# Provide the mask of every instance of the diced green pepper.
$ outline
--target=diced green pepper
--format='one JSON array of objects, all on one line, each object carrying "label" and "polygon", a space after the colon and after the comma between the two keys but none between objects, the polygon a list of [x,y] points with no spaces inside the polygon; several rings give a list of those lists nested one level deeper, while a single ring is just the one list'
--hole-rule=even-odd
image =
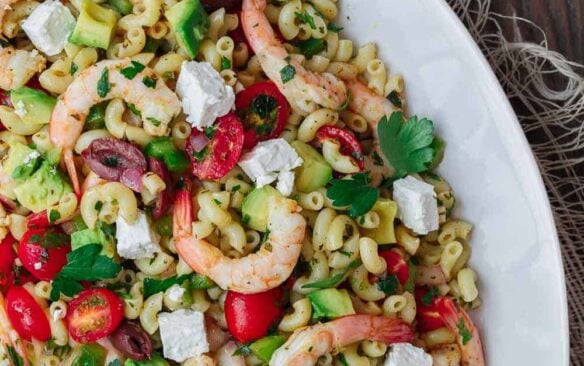
[{"label": "diced green pepper", "polygon": [[185,153],[181,151],[176,147],[171,139],[167,137],[161,137],[150,142],[145,149],[145,154],[148,156],[163,160],[167,168],[172,172],[177,172],[179,173],[184,171],[189,167],[190,163]]},{"label": "diced green pepper", "polygon": [[269,363],[273,354],[279,347],[285,343],[286,339],[284,336],[278,335],[273,336],[268,336],[260,339],[252,343],[249,347],[255,356],[259,358],[262,362]]},{"label": "diced green pepper", "polygon": [[206,34],[210,24],[208,16],[199,0],[182,0],[173,6],[165,12],[165,16],[169,23],[170,28],[174,33],[179,46],[192,58],[197,57],[201,42],[204,38]]}]

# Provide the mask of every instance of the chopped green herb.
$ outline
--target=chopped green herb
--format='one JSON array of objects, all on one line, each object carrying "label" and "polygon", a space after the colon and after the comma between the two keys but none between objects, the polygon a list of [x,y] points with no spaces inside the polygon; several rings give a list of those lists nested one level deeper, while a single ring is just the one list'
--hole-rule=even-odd
[{"label": "chopped green herb", "polygon": [[14,366],[24,366],[24,360],[12,346],[6,345],[6,348],[8,355]]},{"label": "chopped green herb", "polygon": [[232,65],[232,64],[231,60],[230,60],[224,56],[222,56],[221,63],[221,71],[226,70],[227,70],[231,69]]},{"label": "chopped green herb", "polygon": [[399,280],[398,280],[396,275],[390,275],[383,279],[380,279],[377,283],[377,287],[388,296],[396,294],[399,288]]},{"label": "chopped green herb", "polygon": [[298,46],[301,53],[308,59],[310,59],[317,54],[323,51],[326,47],[326,42],[322,39],[312,38],[299,42]]},{"label": "chopped green herb", "polygon": [[120,70],[120,73],[127,79],[132,80],[139,73],[145,69],[145,65],[142,64],[136,61],[131,61],[132,65],[127,67]]},{"label": "chopped green herb", "polygon": [[466,324],[464,318],[460,318],[459,322],[456,325],[457,328],[460,336],[461,336],[463,345],[466,345],[472,338],[472,334],[468,328],[467,329]]},{"label": "chopped green herb", "polygon": [[32,235],[29,239],[29,243],[34,243],[32,244],[38,243],[41,247],[46,248],[54,248],[62,246],[68,244],[68,236],[65,234],[52,231],[48,231],[43,236],[36,234]]},{"label": "chopped green herb", "polygon": [[137,116],[141,116],[141,112],[137,109],[135,105],[131,103],[128,103],[127,106],[130,111],[135,115]]},{"label": "chopped green herb", "polygon": [[152,123],[155,127],[157,127],[161,125],[161,121],[153,117],[148,117],[145,119]]},{"label": "chopped green herb", "polygon": [[260,118],[264,119],[269,117],[273,118],[273,115],[276,110],[278,106],[278,102],[274,97],[264,94],[260,94],[252,100],[251,107],[252,112],[256,113]]},{"label": "chopped green herb", "polygon": [[57,210],[50,210],[49,215],[49,221],[50,223],[54,223],[61,218],[61,215],[59,211]]},{"label": "chopped green herb", "polygon": [[390,92],[390,93],[387,97],[387,98],[392,104],[398,108],[402,108],[402,101],[400,97],[398,92],[394,90],[395,91]]},{"label": "chopped green herb", "polygon": [[353,253],[349,252],[343,250],[340,250],[339,253],[347,257],[351,257],[353,255],[351,254]]},{"label": "chopped green herb", "polygon": [[78,68],[78,65],[75,63],[71,63],[70,72],[71,75],[73,75],[77,72]]},{"label": "chopped green herb", "polygon": [[337,26],[335,23],[330,22],[329,24],[328,22],[327,28],[329,31],[337,33],[341,32],[344,28],[342,27]]},{"label": "chopped green herb", "polygon": [[109,69],[106,67],[104,67],[100,78],[97,84],[97,93],[99,97],[104,98],[105,98],[111,89],[111,86],[109,82]]},{"label": "chopped green herb", "polygon": [[260,242],[260,246],[267,242],[268,239],[270,234],[270,230],[268,228],[263,234]]},{"label": "chopped green herb", "polygon": [[431,305],[432,301],[436,298],[440,296],[440,292],[438,288],[434,285],[422,298],[422,303],[427,306]]},{"label": "chopped green herb", "polygon": [[153,88],[152,89],[156,88],[157,80],[148,76],[144,76],[142,79],[142,83],[149,88]]},{"label": "chopped green herb", "polygon": [[351,262],[347,268],[341,272],[337,274],[326,279],[307,284],[303,285],[302,288],[314,288],[318,289],[331,288],[336,287],[341,284],[347,274],[361,265],[361,261],[356,260]]},{"label": "chopped green herb", "polygon": [[103,206],[103,202],[101,201],[97,201],[94,206],[94,208],[96,211],[100,211],[101,210]]},{"label": "chopped green herb", "polygon": [[237,185],[233,187],[232,186],[231,192],[233,193],[237,192],[241,189],[241,185],[237,184],[239,185]]},{"label": "chopped green herb", "polygon": [[302,11],[304,12],[295,12],[296,18],[300,20],[301,22],[309,25],[311,29],[316,30],[316,25],[313,17],[306,11]]},{"label": "chopped green herb", "polygon": [[205,136],[209,139],[213,139],[214,136],[216,132],[216,127],[212,126],[208,127],[206,127],[203,132],[204,132]]},{"label": "chopped green herb", "polygon": [[251,217],[249,215],[245,214],[242,217],[242,223],[246,224],[246,225],[250,223]]},{"label": "chopped green herb", "polygon": [[367,173],[359,173],[354,175],[349,179],[335,179],[331,181],[331,186],[327,191],[327,197],[332,200],[334,205],[338,207],[350,206],[349,215],[354,218],[364,215],[371,210],[379,196],[379,190],[369,186],[370,179]]},{"label": "chopped green herb", "polygon": [[207,148],[203,148],[202,150],[197,152],[198,151],[193,151],[192,156],[198,161],[202,161],[205,157],[207,152]]},{"label": "chopped green herb", "polygon": [[221,201],[215,198],[214,197],[213,202],[218,206],[219,206],[223,203]]},{"label": "chopped green herb", "polygon": [[386,116],[381,119],[377,127],[380,145],[382,151],[391,164],[396,170],[395,177],[402,177],[408,174],[424,172],[429,168],[437,152],[431,146],[434,140],[434,127],[432,121],[424,118],[419,120],[416,116],[409,118],[404,124],[404,117],[402,112],[394,112],[389,118]]},{"label": "chopped green herb", "polygon": [[341,352],[338,356],[338,359],[342,366],[350,366],[350,365],[346,359],[345,355],[342,353]]},{"label": "chopped green herb", "polygon": [[290,81],[295,78],[296,73],[296,69],[292,65],[288,65],[286,66],[280,70],[281,79],[283,83],[286,83]]}]

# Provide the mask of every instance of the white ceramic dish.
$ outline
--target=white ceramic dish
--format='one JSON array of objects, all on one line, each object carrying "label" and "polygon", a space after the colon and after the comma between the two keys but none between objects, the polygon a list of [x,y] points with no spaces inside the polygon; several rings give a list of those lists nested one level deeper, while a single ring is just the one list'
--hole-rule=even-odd
[{"label": "white ceramic dish", "polygon": [[559,244],[548,199],[535,160],[514,113],[496,78],[477,46],[453,12],[443,0],[342,0],[342,18],[346,33],[360,44],[375,40],[381,49],[381,56],[393,71],[405,75],[409,113],[429,117],[435,122],[438,132],[448,143],[446,158],[439,170],[453,186],[458,199],[457,215],[474,223],[472,264],[479,274],[483,307],[472,315],[480,327],[488,365],[566,366],[569,362],[569,343],[565,284]]}]

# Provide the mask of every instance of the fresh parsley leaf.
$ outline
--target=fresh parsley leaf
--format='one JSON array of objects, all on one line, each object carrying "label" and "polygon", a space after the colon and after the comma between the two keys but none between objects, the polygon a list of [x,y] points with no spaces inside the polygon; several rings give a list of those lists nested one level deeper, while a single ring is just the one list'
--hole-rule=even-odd
[{"label": "fresh parsley leaf", "polygon": [[347,360],[346,359],[345,355],[342,353],[341,352],[338,356],[338,359],[342,366],[350,366]]},{"label": "fresh parsley leaf", "polygon": [[145,69],[145,65],[142,64],[136,61],[131,61],[132,65],[127,67],[120,70],[120,73],[127,79],[132,80],[139,73]]},{"label": "fresh parsley leaf", "polygon": [[48,231],[42,237],[39,235],[32,235],[30,239],[30,243],[36,243],[38,242],[41,247],[46,248],[54,248],[62,246],[67,244],[70,238],[65,234],[52,231]]},{"label": "fresh parsley leaf", "polygon": [[286,83],[290,81],[295,78],[296,73],[296,69],[291,65],[286,65],[285,67],[280,70],[281,79],[283,83]]},{"label": "fresh parsley leaf", "polygon": [[326,46],[326,42],[322,39],[312,38],[299,42],[298,46],[301,53],[308,59],[310,59],[317,54],[323,51]]},{"label": "fresh parsley leaf", "polygon": [[403,104],[398,92],[394,90],[395,91],[390,92],[390,93],[387,97],[387,98],[394,106],[398,108],[402,108]]},{"label": "fresh parsley leaf", "polygon": [[139,110],[138,110],[134,104],[130,103],[128,103],[127,106],[133,114],[137,116],[141,116],[141,114]]},{"label": "fresh parsley leaf", "polygon": [[105,98],[111,89],[111,86],[109,82],[109,68],[105,67],[102,72],[101,76],[97,84],[97,93],[99,97],[104,98]]},{"label": "fresh parsley leaf", "polygon": [[78,293],[84,289],[84,288],[78,281],[71,279],[65,277],[58,274],[52,282],[52,289],[50,295],[50,299],[53,301],[57,301],[59,298],[61,293],[69,297],[74,297]]},{"label": "fresh parsley leaf", "polygon": [[457,328],[460,336],[461,336],[463,345],[466,345],[472,338],[472,334],[468,328],[467,329],[466,324],[464,318],[460,318],[459,322],[456,325]]},{"label": "fresh parsley leaf", "polygon": [[232,193],[238,192],[241,188],[241,185],[238,184],[238,185],[233,186],[231,190]]},{"label": "fresh parsley leaf", "polygon": [[231,69],[232,65],[232,64],[231,60],[230,60],[224,56],[222,56],[221,61],[221,71]]},{"label": "fresh parsley leaf", "polygon": [[326,279],[306,284],[302,286],[303,290],[305,288],[311,289],[312,288],[319,289],[332,288],[336,287],[341,284],[347,274],[361,265],[361,261],[356,260],[351,262],[347,268],[341,272],[337,274]]},{"label": "fresh parsley leaf", "polygon": [[61,218],[61,215],[59,211],[57,210],[53,210],[52,208],[49,213],[49,221],[50,223],[54,223]]},{"label": "fresh parsley leaf", "polygon": [[399,281],[396,275],[390,275],[383,279],[380,279],[377,283],[377,287],[382,291],[388,296],[396,294],[399,288]]},{"label": "fresh parsley leaf", "polygon": [[296,18],[298,19],[303,23],[308,24],[310,28],[314,30],[316,29],[316,25],[313,17],[306,11],[302,11],[304,12],[295,12]]},{"label": "fresh parsley leaf", "polygon": [[395,176],[402,177],[411,173],[419,173],[427,170],[430,166],[435,156],[435,151],[431,146],[434,140],[434,127],[432,121],[424,118],[419,120],[416,116],[410,118],[404,123],[403,112],[394,112],[389,118],[386,116],[381,119],[377,128],[380,146],[382,151],[396,171]]},{"label": "fresh parsley leaf", "polygon": [[337,26],[335,23],[330,22],[329,24],[328,22],[327,28],[329,31],[337,33],[341,32],[344,28],[342,27]]},{"label": "fresh parsley leaf", "polygon": [[155,294],[161,292],[165,291],[169,288],[176,284],[181,284],[189,278],[189,275],[185,275],[181,276],[175,276],[168,278],[160,280],[152,278],[144,278],[144,300]]},{"label": "fresh parsley leaf", "polygon": [[215,198],[214,197],[213,202],[218,206],[219,206],[223,203],[221,201]]},{"label": "fresh parsley leaf", "polygon": [[263,233],[259,246],[260,246],[266,243],[268,240],[270,234],[270,230],[268,229]]},{"label": "fresh parsley leaf", "polygon": [[432,301],[436,298],[440,296],[440,292],[438,288],[434,285],[422,298],[422,303],[427,306],[431,305]]},{"label": "fresh parsley leaf", "polygon": [[61,270],[60,275],[72,279],[80,281],[95,281],[114,278],[121,271],[121,266],[112,259],[104,255],[99,254],[102,250],[101,244],[90,244],[81,247],[67,254],[67,263]]},{"label": "fresh parsley leaf", "polygon": [[264,94],[260,94],[252,100],[251,107],[252,112],[256,113],[260,118],[264,119],[271,116],[276,110],[278,106],[278,102],[274,97]]},{"label": "fresh parsley leaf", "polygon": [[332,200],[335,206],[340,207],[350,206],[349,215],[354,218],[364,215],[371,210],[379,196],[379,190],[369,186],[370,180],[367,173],[354,174],[350,179],[335,179],[331,181],[331,186],[327,191],[327,197]]},{"label": "fresh parsley leaf", "polygon": [[78,69],[78,65],[75,63],[71,63],[70,71],[70,75],[74,75],[77,71]]},{"label": "fresh parsley leaf", "polygon": [[103,202],[101,201],[97,201],[94,206],[94,208],[96,211],[100,211],[101,210],[103,206]]},{"label": "fresh parsley leaf", "polygon": [[161,125],[161,121],[160,121],[157,119],[153,117],[148,117],[145,119],[152,123],[155,127],[157,127]]},{"label": "fresh parsley leaf", "polygon": [[149,88],[153,88],[152,89],[156,88],[157,81],[153,78],[148,76],[144,76],[142,79],[143,84]]},{"label": "fresh parsley leaf", "polygon": [[207,138],[211,140],[214,136],[216,132],[216,127],[212,126],[208,126],[210,127],[206,127],[203,132]]},{"label": "fresh parsley leaf", "polygon": [[207,153],[207,149],[206,147],[199,151],[193,151],[192,156],[198,161],[202,161],[205,157]]}]

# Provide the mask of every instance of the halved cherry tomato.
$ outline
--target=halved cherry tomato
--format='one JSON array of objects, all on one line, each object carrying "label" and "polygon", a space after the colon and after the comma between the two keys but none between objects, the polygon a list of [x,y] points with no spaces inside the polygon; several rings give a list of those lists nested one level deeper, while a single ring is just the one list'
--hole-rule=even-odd
[{"label": "halved cherry tomato", "polygon": [[428,303],[428,301],[424,302],[424,296],[429,292],[426,289],[418,287],[415,291],[416,304],[417,308],[416,317],[418,321],[418,327],[421,332],[427,332],[446,326],[442,319],[437,305],[439,297],[432,298]]},{"label": "halved cherry tomato", "polygon": [[28,230],[29,229],[36,228],[45,228],[51,225],[47,211],[42,211],[37,213],[33,213],[28,216],[26,221]]},{"label": "halved cherry tomato", "polygon": [[9,232],[6,237],[0,242],[0,291],[4,291],[14,284],[14,272],[13,274],[14,263],[17,256],[14,247],[16,241]]},{"label": "halved cherry tomato", "polygon": [[289,115],[289,106],[286,99],[281,93],[273,82],[268,81],[254,84],[248,87],[237,94],[235,105],[239,115],[244,123],[244,148],[250,149],[254,147],[258,142],[279,137],[286,125]]},{"label": "halved cherry tomato", "polygon": [[283,297],[282,291],[279,287],[262,293],[252,294],[243,294],[231,291],[228,291],[225,302],[225,314],[228,328],[232,335],[239,341],[244,343],[261,338],[268,334],[270,327],[274,325],[276,321],[282,314],[281,305]]},{"label": "halved cherry tomato", "polygon": [[77,342],[82,343],[92,343],[113,333],[120,324],[123,319],[124,313],[124,306],[122,301],[113,291],[103,288],[94,288],[82,291],[69,303],[68,308],[67,315],[65,319],[71,338]]},{"label": "halved cherry tomato", "polygon": [[409,269],[407,263],[401,254],[396,248],[391,250],[383,250],[378,254],[386,261],[387,267],[387,273],[396,275],[400,283],[403,285],[408,281],[409,277]]},{"label": "halved cherry tomato", "polygon": [[343,128],[330,125],[325,125],[318,130],[316,136],[320,143],[327,139],[332,139],[337,141],[341,146],[340,150],[343,155],[350,156],[356,161],[358,166],[361,171],[364,169],[364,156],[361,144],[359,142],[353,133]]},{"label": "halved cherry tomato", "polygon": [[66,256],[70,251],[70,237],[58,230],[54,229],[37,229],[28,230],[21,239],[18,248],[18,256],[24,267],[34,276],[40,280],[52,280],[67,262]]},{"label": "halved cherry tomato", "polygon": [[13,327],[21,337],[29,341],[33,338],[40,341],[48,341],[51,336],[51,332],[50,325],[45,312],[32,295],[24,288],[20,286],[11,287],[6,296],[6,309],[7,315]]},{"label": "halved cherry tomato", "polygon": [[[201,179],[214,180],[219,179],[226,175],[237,163],[241,155],[244,140],[242,124],[235,114],[230,113],[222,117],[218,118],[214,126],[205,130],[205,132],[193,129],[186,146],[186,151],[191,163],[192,174]],[[198,143],[202,140],[209,140],[202,145]]]}]

